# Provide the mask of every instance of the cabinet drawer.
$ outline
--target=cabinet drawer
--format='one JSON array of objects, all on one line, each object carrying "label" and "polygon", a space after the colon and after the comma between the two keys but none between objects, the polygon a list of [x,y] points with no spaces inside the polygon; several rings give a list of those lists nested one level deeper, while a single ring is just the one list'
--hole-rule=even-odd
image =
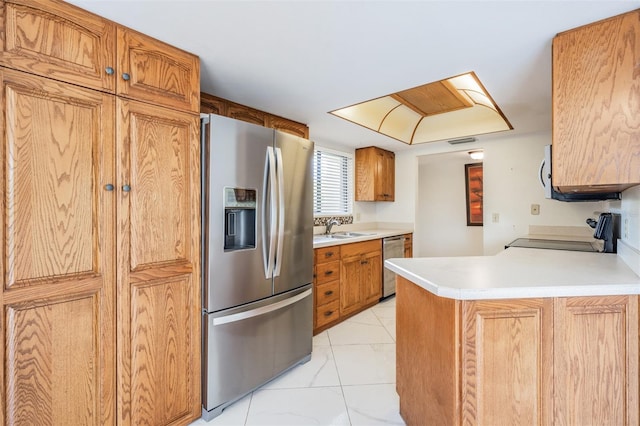
[{"label": "cabinet drawer", "polygon": [[339,297],[339,287],[340,281],[336,280],[328,283],[317,286],[316,291],[316,305],[320,306],[338,299]]},{"label": "cabinet drawer", "polygon": [[316,265],[316,282],[319,284],[326,283],[330,281],[339,280],[340,276],[340,260],[335,260],[337,261],[326,263]]},{"label": "cabinet drawer", "polygon": [[331,246],[329,247],[319,248],[315,250],[316,264],[324,263],[329,262],[340,259],[340,246]]},{"label": "cabinet drawer", "polygon": [[339,300],[334,301],[316,308],[316,325],[318,328],[323,326],[339,318]]}]

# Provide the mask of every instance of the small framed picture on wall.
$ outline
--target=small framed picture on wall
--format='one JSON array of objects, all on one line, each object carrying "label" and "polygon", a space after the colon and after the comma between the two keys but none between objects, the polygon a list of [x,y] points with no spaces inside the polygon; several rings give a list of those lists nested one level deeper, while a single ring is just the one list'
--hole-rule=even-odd
[{"label": "small framed picture on wall", "polygon": [[465,164],[466,199],[467,222],[467,226],[483,226],[483,163]]}]

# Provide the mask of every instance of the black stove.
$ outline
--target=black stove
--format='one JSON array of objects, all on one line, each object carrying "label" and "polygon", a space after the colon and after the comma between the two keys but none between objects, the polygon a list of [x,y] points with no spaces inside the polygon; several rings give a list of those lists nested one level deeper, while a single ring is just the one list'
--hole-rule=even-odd
[{"label": "black stove", "polygon": [[518,238],[505,246],[505,248],[512,247],[548,249],[576,251],[589,252],[598,252],[599,250],[592,243],[584,241],[549,240],[547,239],[523,238]]}]

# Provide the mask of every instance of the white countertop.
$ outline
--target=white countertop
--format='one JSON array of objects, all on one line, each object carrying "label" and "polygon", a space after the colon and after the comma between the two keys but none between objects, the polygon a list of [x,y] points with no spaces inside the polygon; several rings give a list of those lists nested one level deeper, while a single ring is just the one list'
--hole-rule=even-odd
[{"label": "white countertop", "polygon": [[[413,230],[407,229],[363,229],[365,230],[347,231],[368,235],[346,238],[322,238],[318,239],[317,237],[321,237],[325,234],[320,234],[314,235],[314,239],[313,248],[319,248],[365,241],[384,238],[392,236],[402,235],[410,233],[413,233]],[[334,232],[338,233],[341,231],[336,231]]]},{"label": "white countertop", "polygon": [[518,298],[594,296],[640,294],[640,278],[615,254],[593,253],[556,250],[521,248],[512,247],[494,256],[389,259],[385,261],[385,267],[436,295],[447,298],[461,300],[476,300]]}]

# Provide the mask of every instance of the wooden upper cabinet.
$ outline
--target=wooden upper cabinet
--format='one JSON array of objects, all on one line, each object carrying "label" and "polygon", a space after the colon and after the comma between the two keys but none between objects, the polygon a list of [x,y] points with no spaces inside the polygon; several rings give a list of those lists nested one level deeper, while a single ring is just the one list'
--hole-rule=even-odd
[{"label": "wooden upper cabinet", "polygon": [[564,191],[619,191],[640,183],[640,115],[638,107],[638,88],[640,84],[639,60],[640,56],[640,9],[631,12],[558,34],[553,41],[553,134],[552,167],[553,185]]},{"label": "wooden upper cabinet", "polygon": [[300,137],[307,139],[309,138],[309,129],[306,125],[299,123],[280,117],[272,115],[267,115],[265,122],[265,126],[271,128]]},{"label": "wooden upper cabinet", "polygon": [[395,197],[395,153],[376,147],[368,147],[366,148],[356,149],[356,201],[394,201]]},{"label": "wooden upper cabinet", "polygon": [[3,282],[0,291],[1,322],[0,353],[3,379],[0,383],[0,424],[71,424],[102,425],[115,423],[115,249],[115,192],[107,190],[107,185],[114,183],[113,96],[93,90],[8,69],[0,69],[0,104],[2,108],[0,158],[2,183],[1,220],[0,273]]},{"label": "wooden upper cabinet", "polygon": [[118,217],[118,310],[119,314],[118,345],[122,355],[118,359],[118,417],[121,424],[185,424],[201,415],[200,362],[200,332],[201,316],[199,207],[200,203],[199,156],[199,117],[194,114],[118,98],[116,104],[119,114],[117,123],[118,175],[123,186],[119,192],[117,213]]},{"label": "wooden upper cabinet", "polygon": [[110,21],[60,1],[11,0],[0,3],[0,42],[2,46],[1,64],[7,67],[83,86],[113,93],[115,89],[115,76],[107,71],[116,69],[116,45],[115,41],[116,25]]},{"label": "wooden upper cabinet", "polygon": [[266,113],[252,108],[245,107],[241,105],[230,103],[227,107],[227,116],[235,119],[251,123],[262,126],[265,126]]},{"label": "wooden upper cabinet", "polygon": [[290,134],[307,139],[309,138],[309,129],[307,125],[274,115],[218,97],[205,93],[201,93],[200,101],[201,105],[200,109],[202,113],[220,115],[278,130]]},{"label": "wooden upper cabinet", "polygon": [[200,93],[199,89],[200,81],[199,58],[196,56],[142,34],[126,28],[118,27],[118,59],[117,94],[128,98],[140,100],[175,109],[197,112],[200,110]]}]

